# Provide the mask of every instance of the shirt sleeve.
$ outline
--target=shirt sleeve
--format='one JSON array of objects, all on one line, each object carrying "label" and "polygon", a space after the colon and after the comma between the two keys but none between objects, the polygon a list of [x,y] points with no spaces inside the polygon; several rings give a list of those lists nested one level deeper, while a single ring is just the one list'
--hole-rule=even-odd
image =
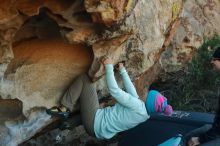
[{"label": "shirt sleeve", "polygon": [[125,68],[123,67],[120,71],[120,73],[122,77],[125,88],[128,93],[135,97],[139,98],[139,97],[133,84],[131,81],[131,80]]},{"label": "shirt sleeve", "polygon": [[133,96],[119,88],[117,83],[115,79],[113,68],[113,65],[111,64],[107,64],[106,66],[105,64],[106,75],[106,79],[108,88],[110,93],[113,98],[115,98],[118,103],[122,105],[131,109],[132,109],[136,110],[135,109],[139,108],[140,104],[140,102],[138,98],[134,98]]}]

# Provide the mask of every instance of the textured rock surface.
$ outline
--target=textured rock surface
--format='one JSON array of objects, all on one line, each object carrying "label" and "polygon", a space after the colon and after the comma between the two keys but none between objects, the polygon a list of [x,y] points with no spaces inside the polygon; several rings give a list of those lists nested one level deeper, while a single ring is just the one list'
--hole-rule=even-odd
[{"label": "textured rock surface", "polygon": [[87,12],[91,14],[93,22],[98,23],[102,23],[109,26],[113,25],[123,19],[124,19],[124,15],[125,17],[134,5],[135,4],[135,0],[116,0],[118,1],[112,0],[97,0],[95,1],[85,0],[85,7]]},{"label": "textured rock surface", "polygon": [[45,146],[49,145],[54,146],[52,145],[59,146],[84,146],[90,142],[91,144],[91,141],[94,142],[100,146],[117,146],[118,144],[118,138],[119,140],[121,135],[120,135],[110,140],[104,140],[102,141],[88,135],[85,130],[83,126],[78,126],[78,127],[72,130],[64,130],[62,131],[58,129],[53,130],[47,133],[36,138],[34,138],[24,143],[19,146],[40,146],[45,145]]},{"label": "textured rock surface", "polygon": [[[28,115],[29,119],[24,120],[10,121],[5,122],[5,124],[4,125],[0,127],[1,128],[0,130],[2,131],[0,137],[1,139],[1,146],[15,146],[21,143],[26,140],[30,139],[32,137],[38,132],[42,130],[43,126],[48,124],[53,121],[52,120],[50,116],[44,111],[43,110],[39,110],[35,111],[33,110],[29,116]],[[5,137],[3,138],[1,138],[1,137]]]},{"label": "textured rock surface", "polygon": [[[36,107],[46,107],[48,108],[54,106],[75,77],[80,74],[87,71],[91,63],[92,59],[92,54],[89,48],[81,45],[72,45],[68,44],[61,40],[35,40],[24,41],[13,46],[13,50],[14,54],[14,58],[9,65],[7,70],[6,70],[1,93],[2,93],[2,98],[7,98],[7,95],[10,91],[10,98],[17,98],[23,102],[23,109],[24,113],[30,109]],[[9,83],[5,85],[4,82]]]},{"label": "textured rock surface", "polygon": [[[24,106],[20,107],[27,120],[14,120],[14,130],[10,128],[10,124],[2,124],[0,132],[5,131],[6,137],[2,144],[4,145],[10,141],[11,145],[15,145],[31,137],[39,130],[51,121],[41,109],[55,105],[62,96],[65,90],[77,74],[88,71],[90,76],[97,84],[100,95],[102,96],[107,94],[103,78],[97,81],[104,74],[103,67],[99,61],[102,56],[107,55],[114,59],[114,64],[125,60],[125,65],[136,85],[140,96],[144,96],[149,86],[157,76],[158,71],[162,69],[168,72],[175,71],[181,68],[184,63],[190,60],[196,50],[201,44],[205,37],[211,37],[216,34],[220,34],[220,19],[220,4],[219,0],[188,0],[184,1],[180,0],[166,1],[161,0],[157,1],[147,0],[95,0],[97,1],[81,0],[38,0],[34,1],[26,0],[0,0],[0,96],[1,100],[18,98]],[[29,128],[26,134],[21,137],[12,138],[18,131],[23,132],[25,126]],[[32,121],[38,117],[44,118],[44,120],[35,124]],[[7,130],[11,134],[7,136]],[[0,135],[1,141],[3,136]]]},{"label": "textured rock surface", "polygon": [[128,39],[129,36],[128,35],[124,35],[122,36],[116,37],[110,40],[104,41],[100,41],[93,44],[93,52],[95,55],[94,59],[89,71],[89,75],[93,78],[93,81],[95,81],[99,79],[99,78],[103,76],[104,72],[104,67],[101,63],[100,65],[100,59],[105,56],[111,56],[109,57],[113,60],[113,64],[115,64],[119,61],[123,61],[121,57],[120,59],[120,55],[124,52],[124,45],[123,47],[124,42]]},{"label": "textured rock surface", "polygon": [[179,70],[182,66],[182,63],[189,61],[192,57],[194,53],[203,42],[204,38],[210,38],[214,36],[215,35],[219,35],[220,33],[220,27],[219,29],[220,22],[219,17],[220,19],[220,1],[218,0],[188,0],[186,1],[185,1],[181,15],[181,24],[177,29],[173,39],[172,40],[170,45],[166,51],[162,54],[161,59],[161,64],[166,71],[169,72],[175,71]]}]

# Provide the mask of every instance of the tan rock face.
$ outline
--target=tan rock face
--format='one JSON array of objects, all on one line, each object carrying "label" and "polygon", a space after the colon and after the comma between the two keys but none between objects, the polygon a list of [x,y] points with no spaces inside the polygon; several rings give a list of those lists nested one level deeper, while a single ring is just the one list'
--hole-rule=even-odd
[{"label": "tan rock face", "polygon": [[204,0],[196,1],[192,0],[188,0],[186,1],[185,1],[181,15],[181,23],[176,32],[173,39],[172,40],[170,45],[166,51],[162,54],[161,59],[161,64],[165,71],[170,72],[179,70],[183,66],[184,62],[189,62],[198,48],[203,42],[204,38],[210,38],[214,36],[215,34],[219,35],[220,33],[219,27],[220,23],[219,16],[220,18],[220,2],[217,0]]},{"label": "tan rock face", "polygon": [[34,107],[51,107],[55,105],[62,96],[64,92],[76,76],[88,70],[92,60],[92,53],[90,49],[84,46],[80,45],[72,45],[68,44],[61,40],[38,40],[34,39],[34,40],[25,41],[20,43],[18,43],[13,46],[14,58],[9,65],[5,73],[5,78],[4,82],[11,82],[11,92],[10,94],[12,98],[17,98],[23,102],[23,112]]},{"label": "tan rock face", "polygon": [[110,26],[122,19],[124,18],[124,17],[128,12],[131,9],[132,3],[135,1],[131,0],[97,0],[93,1],[89,0],[85,0],[85,7],[88,13],[89,12],[92,16],[92,18],[93,22],[98,23],[102,23],[106,25]]},{"label": "tan rock face", "polygon": [[127,35],[122,35],[124,36],[117,37],[107,41],[100,41],[96,43],[93,44],[93,48],[94,58],[93,63],[90,68],[89,73],[90,77],[94,80],[92,81],[96,81],[104,75],[104,66],[100,63],[100,59],[105,56],[109,56],[113,61],[113,64],[115,64],[118,62],[120,62],[120,55],[122,54],[123,50],[123,46],[124,42],[128,39],[129,36]]}]

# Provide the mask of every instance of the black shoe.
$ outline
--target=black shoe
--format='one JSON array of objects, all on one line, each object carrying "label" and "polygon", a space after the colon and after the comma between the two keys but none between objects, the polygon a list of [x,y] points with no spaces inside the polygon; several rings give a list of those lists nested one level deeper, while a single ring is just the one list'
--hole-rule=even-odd
[{"label": "black shoe", "polygon": [[60,108],[60,107],[55,106],[49,109],[46,109],[47,114],[57,117],[59,117],[67,119],[70,115],[70,111],[65,107]]}]

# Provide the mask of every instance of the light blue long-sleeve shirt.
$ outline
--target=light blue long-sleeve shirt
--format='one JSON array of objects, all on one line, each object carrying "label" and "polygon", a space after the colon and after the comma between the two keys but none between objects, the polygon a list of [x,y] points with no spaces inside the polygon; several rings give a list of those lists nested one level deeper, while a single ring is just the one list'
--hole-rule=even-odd
[{"label": "light blue long-sleeve shirt", "polygon": [[98,109],[95,116],[94,127],[95,134],[97,138],[102,139],[109,139],[119,132],[127,130],[136,126],[141,123],[145,121],[149,118],[149,116],[146,109],[145,104],[142,100],[140,100],[135,88],[130,79],[124,67],[120,71],[126,91],[126,92],[119,88],[114,76],[113,65],[111,64],[107,64],[106,66],[105,64],[107,86],[111,95],[111,96],[115,98],[117,102],[114,106],[101,109]]}]

